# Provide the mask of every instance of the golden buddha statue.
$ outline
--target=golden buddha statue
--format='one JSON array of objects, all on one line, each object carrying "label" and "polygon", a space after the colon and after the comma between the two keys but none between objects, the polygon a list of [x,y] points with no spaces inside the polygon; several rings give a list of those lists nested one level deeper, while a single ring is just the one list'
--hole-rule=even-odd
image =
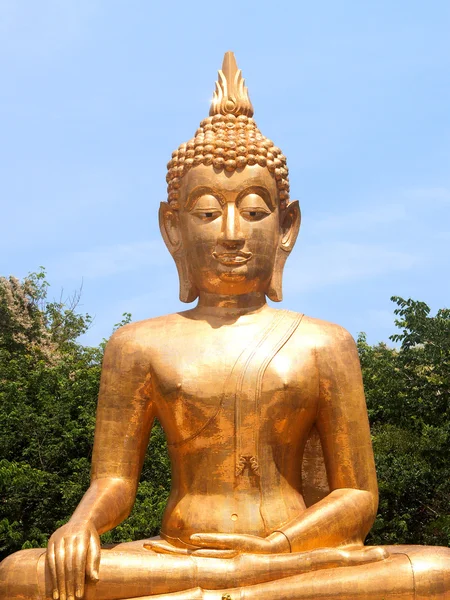
[{"label": "golden buddha statue", "polygon": [[[160,208],[160,230],[179,271],[181,301],[199,300],[195,309],[121,327],[108,342],[104,358],[96,425],[91,484],[70,521],[53,534],[46,549],[21,550],[6,559],[0,567],[0,598],[4,600],[58,599],[223,600],[386,599],[409,600],[450,598],[450,549],[413,546],[366,547],[362,544],[375,518],[378,498],[375,468],[357,350],[351,336],[339,326],[268,306],[265,298],[280,301],[283,266],[295,242],[300,224],[299,203],[290,200],[286,158],[257,128],[247,90],[232,53],[226,53],[209,116],[202,122],[194,138],[174,152],[168,167],[168,200]],[[155,416],[165,429],[172,466],[172,489],[162,522],[161,537],[101,549],[99,535],[123,521],[132,509],[146,447]]]}]

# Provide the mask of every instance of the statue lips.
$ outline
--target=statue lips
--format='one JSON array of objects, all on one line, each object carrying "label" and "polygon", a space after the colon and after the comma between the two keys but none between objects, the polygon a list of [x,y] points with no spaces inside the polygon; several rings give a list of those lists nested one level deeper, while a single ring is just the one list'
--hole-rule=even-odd
[{"label": "statue lips", "polygon": [[252,257],[253,253],[240,250],[236,252],[222,252],[220,253],[215,251],[211,254],[217,261],[224,265],[229,266],[240,266],[248,262]]}]

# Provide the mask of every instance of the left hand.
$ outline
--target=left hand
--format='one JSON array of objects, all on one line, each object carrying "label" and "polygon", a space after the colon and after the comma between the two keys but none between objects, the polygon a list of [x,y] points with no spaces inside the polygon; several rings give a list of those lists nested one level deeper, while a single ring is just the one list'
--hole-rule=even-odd
[{"label": "left hand", "polygon": [[190,538],[191,543],[196,546],[207,549],[234,550],[244,553],[263,554],[270,554],[288,552],[290,551],[287,539],[280,532],[276,532],[265,538],[252,535],[227,533],[201,533],[193,534]]}]

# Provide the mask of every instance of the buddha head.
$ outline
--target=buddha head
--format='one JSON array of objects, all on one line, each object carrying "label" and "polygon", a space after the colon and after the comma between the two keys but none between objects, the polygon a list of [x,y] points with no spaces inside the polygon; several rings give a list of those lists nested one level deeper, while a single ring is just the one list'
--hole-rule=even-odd
[{"label": "buddha head", "polygon": [[282,275],[285,262],[294,245],[300,225],[300,212],[298,202],[289,200],[288,170],[285,157],[272,141],[263,136],[252,117],[253,109],[241,73],[231,52],[226,52],[216,85],[209,117],[203,120],[193,139],[179,146],[168,164],[168,201],[160,204],[160,225],[162,236],[176,264],[180,281],[180,300],[190,303],[203,292],[228,296],[261,291],[274,301],[282,300]]}]

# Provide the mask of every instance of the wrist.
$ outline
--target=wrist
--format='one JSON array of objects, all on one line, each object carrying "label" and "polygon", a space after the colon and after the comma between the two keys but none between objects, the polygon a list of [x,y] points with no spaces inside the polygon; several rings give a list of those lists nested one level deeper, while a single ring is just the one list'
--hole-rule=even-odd
[{"label": "wrist", "polygon": [[281,531],[275,531],[267,537],[270,543],[274,553],[289,553],[292,551],[290,541],[286,534]]},{"label": "wrist", "polygon": [[68,523],[72,526],[78,526],[87,527],[91,528],[96,529],[96,527],[92,519],[88,517],[78,516],[75,514],[69,519]]}]

